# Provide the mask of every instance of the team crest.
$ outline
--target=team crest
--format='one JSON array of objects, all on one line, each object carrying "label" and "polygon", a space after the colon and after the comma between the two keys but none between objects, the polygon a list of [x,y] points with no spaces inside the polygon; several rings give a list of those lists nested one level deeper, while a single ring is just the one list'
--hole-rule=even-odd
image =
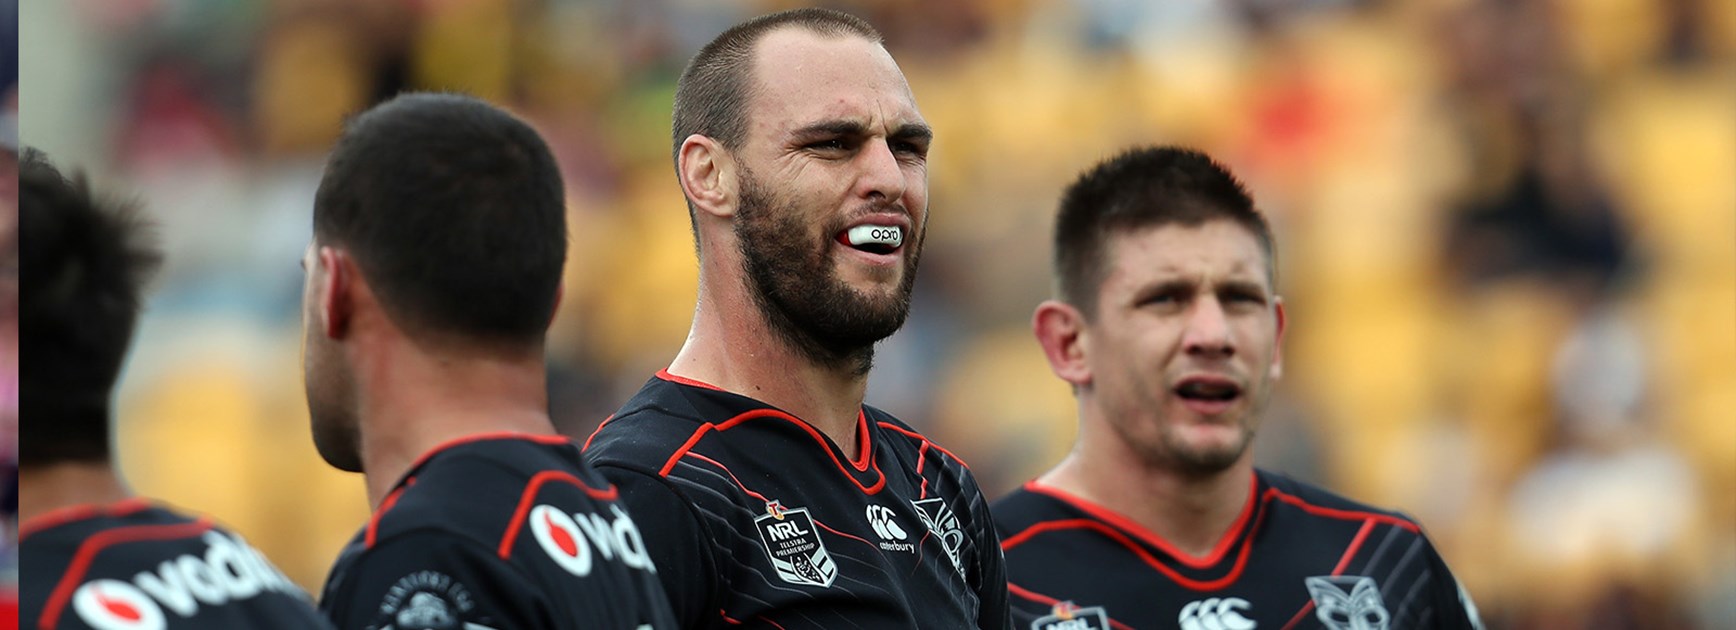
[{"label": "team crest", "polygon": [[766,506],[768,513],[755,519],[755,524],[778,576],[786,582],[801,585],[829,587],[837,576],[837,566],[826,550],[807,508],[785,508],[777,501],[769,501]]},{"label": "team crest", "polygon": [[947,504],[940,498],[912,501],[922,520],[934,534],[938,536],[956,570],[963,576],[964,568],[960,556],[960,551],[965,536],[957,517]]},{"label": "team crest", "polygon": [[1316,608],[1316,617],[1330,630],[1387,630],[1390,618],[1378,586],[1372,578],[1361,576],[1317,576],[1305,578],[1305,582]]},{"label": "team crest", "polygon": [[413,573],[401,578],[388,590],[378,608],[386,622],[369,628],[377,630],[495,630],[489,626],[464,620],[476,606],[474,600],[463,585],[442,573],[430,570]]},{"label": "team crest", "polygon": [[1105,608],[1098,606],[1081,608],[1068,601],[1063,601],[1054,605],[1050,615],[1035,620],[1030,626],[1030,630],[1109,630],[1111,626]]}]

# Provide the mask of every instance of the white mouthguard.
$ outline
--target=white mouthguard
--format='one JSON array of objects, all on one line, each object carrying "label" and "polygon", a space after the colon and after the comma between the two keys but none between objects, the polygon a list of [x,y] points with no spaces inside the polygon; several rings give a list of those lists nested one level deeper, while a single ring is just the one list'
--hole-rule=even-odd
[{"label": "white mouthguard", "polygon": [[902,228],[895,226],[865,225],[859,225],[848,230],[847,235],[848,241],[853,245],[863,245],[872,243],[883,244],[895,248],[902,245]]}]

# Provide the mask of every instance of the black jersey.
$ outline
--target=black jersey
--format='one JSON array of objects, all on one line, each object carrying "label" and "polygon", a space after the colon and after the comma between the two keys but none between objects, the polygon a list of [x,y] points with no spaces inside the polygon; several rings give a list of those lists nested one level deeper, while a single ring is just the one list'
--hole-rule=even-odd
[{"label": "black jersey", "polygon": [[581,462],[578,447],[564,437],[489,433],[446,443],[420,458],[382,501],[374,516],[340,556],[327,580],[320,607],[341,630],[671,629],[675,628],[635,522],[616,500],[617,492]]},{"label": "black jersey", "polygon": [[1060,490],[1032,482],[995,503],[994,511],[1006,554],[1014,611],[1020,630],[1079,630],[1163,628],[1245,630],[1256,628],[1401,629],[1480,628],[1474,608],[1417,524],[1404,516],[1362,505],[1280,475],[1256,470],[1248,503],[1223,539],[1204,557],[1189,556],[1125,517]]},{"label": "black jersey", "polygon": [[1004,560],[981,491],[963,462],[886,413],[867,406],[858,414],[858,452],[849,455],[808,423],[759,401],[661,372],[587,441],[585,459],[614,482],[640,521],[663,582],[684,628],[758,627],[784,629],[1008,629]]},{"label": "black jersey", "polygon": [[66,508],[24,523],[20,545],[20,627],[32,629],[149,630],[180,629],[303,629],[327,627],[306,594],[238,535],[215,526],[208,517],[188,517],[138,498],[109,505]]}]

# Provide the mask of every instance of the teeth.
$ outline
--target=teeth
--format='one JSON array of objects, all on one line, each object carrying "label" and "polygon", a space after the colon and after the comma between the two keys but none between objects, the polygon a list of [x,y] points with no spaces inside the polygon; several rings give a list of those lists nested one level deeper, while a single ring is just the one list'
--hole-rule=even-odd
[{"label": "teeth", "polygon": [[895,226],[865,225],[859,225],[848,230],[846,235],[849,243],[856,246],[871,244],[881,244],[896,248],[902,245],[902,228]]}]

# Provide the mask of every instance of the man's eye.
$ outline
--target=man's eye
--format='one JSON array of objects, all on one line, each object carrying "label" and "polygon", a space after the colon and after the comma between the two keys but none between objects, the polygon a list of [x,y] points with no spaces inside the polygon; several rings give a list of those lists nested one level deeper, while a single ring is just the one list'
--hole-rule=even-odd
[{"label": "man's eye", "polygon": [[833,151],[844,150],[846,147],[844,140],[836,138],[817,141],[807,144],[806,148],[816,150]]},{"label": "man's eye", "polygon": [[894,142],[891,147],[895,152],[917,156],[926,156],[926,147],[917,144],[912,142]]}]

